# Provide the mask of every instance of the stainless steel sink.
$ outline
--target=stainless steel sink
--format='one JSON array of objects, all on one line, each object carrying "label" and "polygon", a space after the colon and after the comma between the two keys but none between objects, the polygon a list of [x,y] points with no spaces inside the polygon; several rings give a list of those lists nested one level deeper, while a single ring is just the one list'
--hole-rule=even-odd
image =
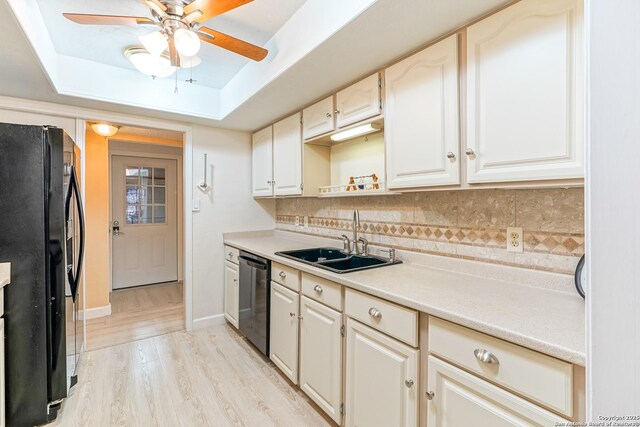
[{"label": "stainless steel sink", "polygon": [[277,255],[296,260],[320,268],[334,272],[339,274],[387,266],[402,263],[397,260],[392,260],[370,255],[352,255],[335,248],[328,248],[314,248],[302,250],[275,252]]}]

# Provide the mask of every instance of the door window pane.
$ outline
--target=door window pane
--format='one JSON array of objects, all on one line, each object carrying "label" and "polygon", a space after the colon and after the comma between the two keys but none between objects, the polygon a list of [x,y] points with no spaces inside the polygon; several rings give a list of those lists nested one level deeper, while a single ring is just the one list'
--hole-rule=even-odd
[{"label": "door window pane", "polygon": [[166,168],[154,168],[138,166],[126,166],[125,171],[125,212],[126,224],[132,225],[136,224],[162,224],[166,223]]}]

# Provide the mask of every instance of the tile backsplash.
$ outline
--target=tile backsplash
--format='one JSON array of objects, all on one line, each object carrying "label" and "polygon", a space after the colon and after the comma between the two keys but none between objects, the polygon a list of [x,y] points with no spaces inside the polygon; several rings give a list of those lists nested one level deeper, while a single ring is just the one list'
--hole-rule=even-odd
[{"label": "tile backsplash", "polygon": [[[580,257],[584,252],[584,201],[582,188],[563,189],[475,190],[411,193],[385,196],[333,198],[292,198],[278,199],[276,206],[276,224],[278,229],[323,236],[351,235],[353,209],[359,209],[361,222],[360,234],[372,244],[416,251],[564,273],[573,273]],[[506,252],[506,227],[522,227],[524,234],[524,253]],[[308,217],[308,226],[304,226],[304,216]],[[296,226],[296,216],[301,224]]]}]

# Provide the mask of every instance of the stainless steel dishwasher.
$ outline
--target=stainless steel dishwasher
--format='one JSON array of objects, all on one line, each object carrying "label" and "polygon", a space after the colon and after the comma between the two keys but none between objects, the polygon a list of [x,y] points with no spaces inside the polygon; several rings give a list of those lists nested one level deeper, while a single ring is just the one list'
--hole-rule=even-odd
[{"label": "stainless steel dishwasher", "polygon": [[268,357],[269,353],[270,283],[271,264],[269,260],[244,251],[240,251],[239,262],[239,329],[260,351]]}]

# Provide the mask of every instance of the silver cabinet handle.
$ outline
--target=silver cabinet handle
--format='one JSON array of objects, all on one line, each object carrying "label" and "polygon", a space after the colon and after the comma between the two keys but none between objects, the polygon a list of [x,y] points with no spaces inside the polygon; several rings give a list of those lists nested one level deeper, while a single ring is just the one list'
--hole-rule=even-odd
[{"label": "silver cabinet handle", "polygon": [[475,357],[481,362],[484,363],[492,365],[498,365],[499,361],[496,356],[487,350],[483,349],[475,349],[474,352]]},{"label": "silver cabinet handle", "polygon": [[433,400],[435,396],[435,393],[431,391],[427,391],[426,394],[425,392],[427,400]]},{"label": "silver cabinet handle", "polygon": [[465,151],[465,153],[467,156],[471,156],[475,155],[475,153],[473,149],[469,148],[468,147]]},{"label": "silver cabinet handle", "polygon": [[229,252],[228,254],[231,259],[233,256],[233,252]]},{"label": "silver cabinet handle", "polygon": [[455,160],[456,156],[455,153],[451,152],[448,152],[447,154],[447,158],[451,160]]},{"label": "silver cabinet handle", "polygon": [[296,317],[296,314],[292,312],[290,312],[290,317]]},{"label": "silver cabinet handle", "polygon": [[382,312],[377,309],[373,307],[371,307],[368,312],[368,313],[372,318],[377,319],[381,319],[382,317]]},{"label": "silver cabinet handle", "polygon": [[411,388],[414,384],[414,381],[411,379],[407,379],[409,380],[405,380],[405,385],[407,388]]},{"label": "silver cabinet handle", "polygon": [[238,279],[233,279],[233,282],[237,283],[238,281]]},{"label": "silver cabinet handle", "polygon": [[280,271],[279,276],[284,279],[285,277],[286,279],[286,273],[284,271]]},{"label": "silver cabinet handle", "polygon": [[326,115],[327,118],[331,118],[332,116],[330,112],[327,112]]},{"label": "silver cabinet handle", "polygon": [[319,285],[315,285],[313,289],[316,293],[321,294],[323,291],[322,287]]}]

